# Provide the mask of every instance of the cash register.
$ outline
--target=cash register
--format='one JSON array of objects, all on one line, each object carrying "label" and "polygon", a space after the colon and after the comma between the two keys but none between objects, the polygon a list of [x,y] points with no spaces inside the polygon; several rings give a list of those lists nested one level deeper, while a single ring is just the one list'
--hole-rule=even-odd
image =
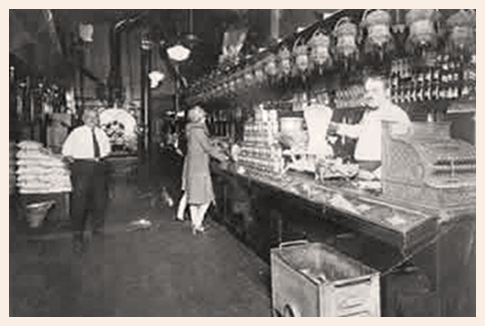
[{"label": "cash register", "polygon": [[382,143],[382,184],[383,196],[395,201],[405,203],[411,206],[425,207],[430,209],[445,210],[466,206],[474,206],[476,199],[476,152],[474,146],[464,141],[451,138],[450,133],[450,122],[413,122],[412,126],[406,134],[393,136],[391,123],[383,122]]}]

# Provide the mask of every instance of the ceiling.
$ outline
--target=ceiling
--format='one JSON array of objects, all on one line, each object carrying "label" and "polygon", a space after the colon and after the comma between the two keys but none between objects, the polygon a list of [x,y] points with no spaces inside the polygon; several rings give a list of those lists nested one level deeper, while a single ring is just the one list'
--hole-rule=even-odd
[{"label": "ceiling", "polygon": [[[142,25],[150,27],[153,40],[163,40],[170,43],[180,39],[183,35],[194,34],[198,37],[199,41],[193,44],[191,59],[183,65],[181,72],[189,79],[197,77],[210,71],[217,64],[222,45],[223,34],[229,25],[241,23],[249,28],[246,44],[242,51],[254,52],[261,46],[266,46],[270,40],[270,9],[243,9],[239,10],[229,9],[135,9],[56,9],[51,11],[54,18],[54,25],[59,34],[72,32],[76,32],[75,27],[81,22],[91,23],[108,22],[113,27],[117,25],[127,29]],[[293,33],[295,28],[307,26],[315,21],[325,13],[333,13],[335,9],[285,9],[282,13],[282,19],[280,30],[283,36]],[[18,11],[15,16],[35,11],[33,10]],[[32,18],[29,16],[27,25],[32,25]],[[447,17],[449,10],[440,10]],[[10,32],[15,31],[11,24]],[[27,49],[26,54],[33,52]]]},{"label": "ceiling", "polygon": [[59,9],[52,11],[59,34],[74,31],[79,22],[93,23],[108,22],[114,27],[118,23],[119,30],[132,28],[142,25],[150,27],[152,39],[161,40],[172,43],[187,34],[196,34],[199,41],[193,44],[191,59],[181,68],[189,75],[201,75],[217,63],[217,57],[221,47],[223,31],[228,23],[237,21],[246,10],[240,11],[222,9],[218,10],[210,9],[191,10],[187,9],[155,9],[149,10],[143,9]]},{"label": "ceiling", "polygon": [[[264,9],[154,9],[150,10],[144,9],[55,9],[51,11],[54,25],[61,40],[60,44],[66,44],[62,38],[67,34],[76,34],[79,22],[92,23],[108,22],[110,25],[128,29],[142,25],[150,27],[153,39],[165,41],[171,43],[182,38],[185,34],[193,34],[197,36],[198,42],[192,43],[192,52],[190,60],[181,67],[182,73],[189,79],[197,77],[212,70],[217,63],[222,47],[223,32],[227,30],[229,25],[241,23],[249,28],[246,43],[242,51],[254,52],[260,47],[268,44],[270,37],[270,9]],[[322,10],[284,10],[290,19],[313,21],[317,19],[314,12],[331,12],[335,10]],[[9,10],[15,13],[15,17],[35,10]],[[30,33],[35,35],[35,27]],[[11,27],[11,32],[16,29]],[[26,21],[32,21],[29,17]],[[32,25],[30,22],[25,25]]]},{"label": "ceiling", "polygon": [[148,10],[134,9],[56,9],[52,11],[54,16],[64,23],[70,21],[80,22],[83,21],[92,23],[109,21],[110,22],[116,22],[127,18],[134,17]]}]

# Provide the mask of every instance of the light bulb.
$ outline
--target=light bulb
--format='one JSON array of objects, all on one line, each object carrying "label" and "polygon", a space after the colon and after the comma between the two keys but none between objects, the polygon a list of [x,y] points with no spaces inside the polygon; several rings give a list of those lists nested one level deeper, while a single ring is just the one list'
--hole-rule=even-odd
[{"label": "light bulb", "polygon": [[174,46],[168,49],[167,48],[167,53],[170,59],[175,60],[173,61],[181,62],[187,60],[189,56],[191,51],[187,48],[182,45],[178,44]]}]

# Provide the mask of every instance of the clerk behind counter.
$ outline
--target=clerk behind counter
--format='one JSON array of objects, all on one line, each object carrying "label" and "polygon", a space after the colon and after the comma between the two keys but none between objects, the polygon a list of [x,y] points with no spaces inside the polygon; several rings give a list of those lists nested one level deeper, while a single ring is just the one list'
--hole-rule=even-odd
[{"label": "clerk behind counter", "polygon": [[359,174],[362,178],[369,179],[376,178],[380,179],[380,168],[382,159],[381,155],[381,143],[382,121],[390,121],[395,123],[392,127],[392,133],[397,134],[405,134],[410,127],[410,120],[406,112],[399,107],[393,104],[390,99],[390,93],[387,81],[379,76],[368,76],[365,82],[365,88],[366,94],[365,99],[366,109],[362,118],[358,124],[352,125],[332,122],[328,129],[340,135],[358,139],[355,149],[354,157],[358,164],[361,172]]}]

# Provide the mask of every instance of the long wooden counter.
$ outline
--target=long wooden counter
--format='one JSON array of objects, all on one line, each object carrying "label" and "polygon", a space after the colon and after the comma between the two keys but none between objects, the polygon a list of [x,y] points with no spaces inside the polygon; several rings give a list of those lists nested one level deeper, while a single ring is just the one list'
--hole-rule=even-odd
[{"label": "long wooden counter", "polygon": [[311,241],[323,241],[348,255],[381,272],[382,310],[384,316],[475,316],[475,265],[476,259],[475,246],[475,209],[471,207],[444,213],[403,205],[381,195],[360,190],[348,181],[335,181],[319,184],[309,175],[298,173],[288,173],[286,177],[279,180],[238,174],[234,165],[222,165],[212,161],[211,167],[216,195],[217,208],[221,221],[241,239],[266,259],[268,250],[282,242],[306,238]]},{"label": "long wooden counter", "polygon": [[[412,209],[400,206],[388,201],[384,198],[351,188],[349,184],[340,182],[329,182],[325,185],[317,184],[311,176],[300,173],[289,173],[285,179],[280,180],[265,178],[256,178],[246,175],[242,175],[235,172],[234,167],[230,166],[223,167],[217,164],[212,164],[212,172],[229,178],[234,177],[242,179],[247,183],[259,184],[270,188],[274,191],[284,192],[288,196],[295,197],[304,201],[311,205],[318,205],[322,212],[322,216],[326,216],[333,219],[337,223],[341,223],[398,248],[405,255],[411,254],[413,250],[430,241],[438,234],[438,216],[429,215]],[[335,219],[335,214],[324,214],[328,209],[340,212],[339,216]]]}]

